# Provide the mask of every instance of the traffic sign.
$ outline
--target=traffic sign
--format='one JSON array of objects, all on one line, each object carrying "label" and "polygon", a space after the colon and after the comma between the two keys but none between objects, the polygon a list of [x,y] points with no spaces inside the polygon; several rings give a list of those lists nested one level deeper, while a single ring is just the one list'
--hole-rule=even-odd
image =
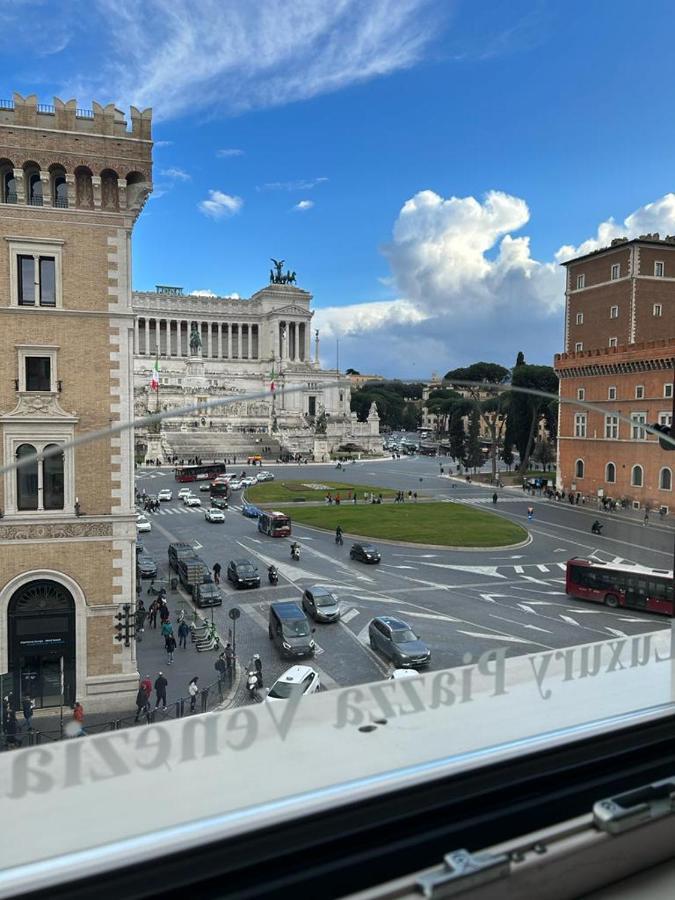
[{"label": "traffic sign", "polygon": [[230,619],[235,620],[239,618],[241,613],[240,612],[239,608],[234,607],[229,610],[228,615]]}]

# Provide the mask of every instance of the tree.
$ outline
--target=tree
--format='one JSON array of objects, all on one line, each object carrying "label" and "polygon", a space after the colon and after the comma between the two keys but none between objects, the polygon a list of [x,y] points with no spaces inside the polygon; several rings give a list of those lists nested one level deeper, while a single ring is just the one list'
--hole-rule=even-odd
[{"label": "tree", "polygon": [[468,433],[466,439],[466,466],[474,469],[479,468],[482,463],[483,459],[480,443],[480,409],[478,405],[474,405],[469,417]]},{"label": "tree", "polygon": [[456,405],[450,420],[449,433],[449,438],[450,454],[455,461],[463,465],[466,457],[466,439],[462,411],[458,403]]},{"label": "tree", "polygon": [[479,385],[464,385],[460,382],[479,382],[485,385],[498,385],[507,383],[509,376],[509,370],[497,363],[477,362],[467,367],[459,368],[448,372],[444,380],[449,382],[455,386],[467,390],[472,398],[477,400],[485,389]]},{"label": "tree", "polygon": [[518,450],[520,457],[519,471],[523,475],[527,470],[539,421],[545,414],[551,403],[558,391],[558,378],[552,367],[529,365],[524,363],[514,368],[511,383],[513,388],[519,387],[546,393],[550,396],[542,396],[513,390],[511,394],[509,409],[509,425],[512,439]]},{"label": "tree", "polygon": [[541,464],[543,469],[547,471],[549,466],[555,459],[555,451],[550,441],[544,438],[539,438],[536,442],[534,449],[532,453],[532,458]]},{"label": "tree", "polygon": [[358,375],[362,374],[358,371],[350,367],[351,368],[347,368],[345,374],[348,375]]},{"label": "tree", "polygon": [[[496,479],[498,448],[504,426],[503,409],[503,392],[496,392],[486,397],[485,395],[490,386],[502,385],[507,383],[509,378],[509,370],[499,364],[481,361],[471,364],[470,366],[449,371],[445,376],[445,380],[467,391],[470,397],[479,404],[479,425],[481,413],[489,432],[491,444],[490,453],[492,464],[492,480]],[[471,386],[460,382],[475,382]]]}]

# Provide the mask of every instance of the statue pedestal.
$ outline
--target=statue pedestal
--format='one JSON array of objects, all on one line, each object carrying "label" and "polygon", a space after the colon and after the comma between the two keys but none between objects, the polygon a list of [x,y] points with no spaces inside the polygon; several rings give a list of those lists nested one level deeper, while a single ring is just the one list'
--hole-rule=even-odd
[{"label": "statue pedestal", "polygon": [[159,459],[160,463],[164,463],[164,455],[161,443],[161,436],[158,434],[148,434],[147,444],[146,457],[152,460]]},{"label": "statue pedestal", "polygon": [[313,454],[315,462],[324,462],[329,461],[330,457],[328,446],[327,435],[315,435],[314,438]]},{"label": "statue pedestal", "polygon": [[191,355],[186,362],[186,375],[189,377],[204,377],[205,371],[205,359],[200,355]]}]

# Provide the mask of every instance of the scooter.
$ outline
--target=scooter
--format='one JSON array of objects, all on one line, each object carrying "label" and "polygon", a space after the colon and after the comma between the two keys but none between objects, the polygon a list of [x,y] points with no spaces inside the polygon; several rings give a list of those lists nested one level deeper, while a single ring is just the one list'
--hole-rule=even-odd
[{"label": "scooter", "polygon": [[271,585],[278,585],[278,572],[274,566],[270,566],[268,569],[268,578]]},{"label": "scooter", "polygon": [[296,561],[300,559],[300,550],[299,546],[295,544],[291,546],[291,559]]},{"label": "scooter", "polygon": [[247,691],[250,699],[254,702],[261,702],[261,698],[258,692],[259,679],[257,674],[253,669],[247,672]]}]

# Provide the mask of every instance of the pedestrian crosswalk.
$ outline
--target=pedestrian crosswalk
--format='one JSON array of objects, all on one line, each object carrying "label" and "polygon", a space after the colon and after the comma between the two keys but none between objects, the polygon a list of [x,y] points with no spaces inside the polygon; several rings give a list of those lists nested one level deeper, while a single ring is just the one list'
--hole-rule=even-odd
[{"label": "pedestrian crosswalk", "polygon": [[[164,507],[153,513],[147,513],[148,516],[159,516],[188,514],[202,514],[210,507],[204,506],[199,507]],[[243,506],[229,506],[229,511],[234,511],[241,512]]]},{"label": "pedestrian crosswalk", "polygon": [[526,502],[526,498],[519,496],[499,496],[497,504],[493,504],[493,500],[491,496],[479,496],[481,497],[457,498],[443,498],[443,502],[452,502],[475,505],[499,505],[505,503],[521,503]]}]

